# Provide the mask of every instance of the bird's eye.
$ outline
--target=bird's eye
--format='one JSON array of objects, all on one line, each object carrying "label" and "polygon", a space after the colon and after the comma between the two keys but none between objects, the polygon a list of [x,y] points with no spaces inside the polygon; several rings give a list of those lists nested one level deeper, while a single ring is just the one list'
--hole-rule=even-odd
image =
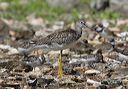
[{"label": "bird's eye", "polygon": [[83,21],[79,22],[82,24],[85,24],[85,22]]},{"label": "bird's eye", "polygon": [[82,21],[79,23],[83,24],[85,22]]}]

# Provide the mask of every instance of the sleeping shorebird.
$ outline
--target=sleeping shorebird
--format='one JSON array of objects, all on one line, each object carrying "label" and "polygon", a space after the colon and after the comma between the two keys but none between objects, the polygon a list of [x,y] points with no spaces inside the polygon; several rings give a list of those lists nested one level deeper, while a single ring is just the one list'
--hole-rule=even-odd
[{"label": "sleeping shorebird", "polygon": [[116,56],[117,60],[118,60],[122,62],[124,62],[122,61],[128,62],[128,47],[124,46],[125,47],[119,48],[117,47],[114,39],[110,40],[110,42],[111,46],[112,44],[113,50],[114,51],[117,53],[117,58]]},{"label": "sleeping shorebird", "polygon": [[115,44],[115,40],[113,38],[109,40],[107,41],[109,42],[105,42],[101,44],[96,45],[95,48],[101,49],[103,53],[110,53],[115,49],[113,48]]},{"label": "sleeping shorebird", "polygon": [[28,45],[25,50],[25,48],[19,48],[19,51],[22,52],[29,52],[35,49],[43,49],[43,52],[46,53],[53,50],[54,51],[60,50],[60,56],[58,60],[59,66],[58,73],[58,77],[62,77],[63,73],[62,68],[62,50],[66,49],[71,47],[78,41],[82,34],[82,29],[86,27],[88,27],[85,21],[84,20],[80,20],[75,23],[75,28],[73,29],[69,28],[65,30],[59,31],[55,31],[55,32],[51,34],[46,37],[40,38],[33,41],[29,41],[30,44],[28,48]]},{"label": "sleeping shorebird", "polygon": [[115,47],[115,43],[111,44],[113,45],[114,51],[116,51],[118,53],[119,61],[124,61],[128,62],[128,48],[127,47],[121,48],[119,48]]},{"label": "sleeping shorebird", "polygon": [[102,50],[100,49],[96,49],[94,52],[94,54],[86,55],[85,55],[80,58],[75,58],[73,59],[68,63],[73,64],[77,63],[80,64],[78,63],[82,64],[86,63],[90,65],[91,66],[95,63],[100,63],[98,62],[104,63],[102,52]]},{"label": "sleeping shorebird", "polygon": [[81,54],[85,53],[89,54],[96,49],[93,47],[94,46],[89,43],[88,42],[86,39],[82,39],[78,41],[74,46],[75,47],[70,48],[70,51],[74,51],[76,53],[80,54],[81,57]]},{"label": "sleeping shorebird", "polygon": [[25,40],[23,41],[19,41],[18,43],[18,47],[17,48],[18,52],[26,57],[27,57],[30,52],[34,50],[35,43],[34,45],[32,40]]},{"label": "sleeping shorebird", "polygon": [[22,58],[24,59],[20,60],[25,64],[30,66],[34,68],[33,69],[35,72],[35,68],[38,67],[39,67],[39,70],[41,65],[42,67],[43,63],[44,65],[45,59],[44,55],[40,55],[39,57],[34,55],[29,55],[31,56],[26,56]]},{"label": "sleeping shorebird", "polygon": [[87,62],[93,62],[91,63],[98,62],[104,62],[103,58],[102,51],[101,49],[98,49],[94,51],[95,53],[96,54],[92,54],[82,57],[85,59],[90,61]]}]

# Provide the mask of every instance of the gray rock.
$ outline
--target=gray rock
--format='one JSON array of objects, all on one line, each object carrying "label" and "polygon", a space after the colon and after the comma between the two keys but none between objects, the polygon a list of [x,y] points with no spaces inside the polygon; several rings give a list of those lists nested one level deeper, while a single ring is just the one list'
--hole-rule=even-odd
[{"label": "gray rock", "polygon": [[103,10],[107,8],[108,6],[109,8],[109,0],[91,0],[90,6],[92,9],[99,10]]},{"label": "gray rock", "polygon": [[107,8],[108,6],[111,10],[115,11],[118,11],[119,12],[125,16],[128,17],[127,13],[128,15],[128,1],[126,0],[91,0],[90,7],[94,9],[100,11],[98,10],[103,10]]},{"label": "gray rock", "polygon": [[128,15],[128,1],[126,0],[110,0],[110,7],[113,11],[114,10],[118,11],[124,14],[128,17],[127,13]]},{"label": "gray rock", "polygon": [[96,74],[100,74],[100,71],[92,69],[85,71],[85,74],[88,75]]}]

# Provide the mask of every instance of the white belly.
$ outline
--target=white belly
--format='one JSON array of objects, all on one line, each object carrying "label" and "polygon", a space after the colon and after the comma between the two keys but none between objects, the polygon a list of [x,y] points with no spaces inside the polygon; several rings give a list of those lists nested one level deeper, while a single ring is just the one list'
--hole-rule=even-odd
[{"label": "white belly", "polygon": [[101,36],[106,37],[104,38],[108,37],[108,34],[107,33],[103,31],[101,34]]}]

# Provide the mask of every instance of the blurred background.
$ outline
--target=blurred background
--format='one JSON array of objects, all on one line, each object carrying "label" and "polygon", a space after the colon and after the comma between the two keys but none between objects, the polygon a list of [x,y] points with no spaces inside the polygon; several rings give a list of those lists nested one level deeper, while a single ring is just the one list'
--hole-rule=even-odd
[{"label": "blurred background", "polygon": [[29,17],[31,16],[40,17],[47,20],[51,21],[58,20],[67,20],[69,21],[80,18],[89,18],[98,19],[96,18],[103,19],[117,19],[122,16],[121,15],[125,16],[123,18],[127,17],[128,11],[128,4],[127,0],[91,0],[0,0],[0,16],[1,18],[14,19],[21,20],[25,20]]},{"label": "blurred background", "polygon": [[[34,87],[43,84],[41,81],[38,85],[40,77],[32,77],[27,75],[31,75],[32,68],[27,66],[22,65],[20,60],[24,58],[23,56],[15,55],[9,55],[11,54],[15,54],[16,48],[22,46],[19,44],[25,41],[28,47],[29,42],[31,45],[30,39],[41,37],[45,37],[53,32],[57,30],[61,30],[65,29],[69,27],[74,27],[74,22],[80,19],[84,19],[91,25],[102,23],[107,29],[108,33],[106,33],[109,37],[109,31],[111,37],[111,32],[115,34],[113,38],[120,38],[116,39],[117,47],[119,47],[124,50],[120,52],[111,52],[114,54],[109,55],[109,50],[114,47],[108,43],[104,44],[104,37],[100,36],[100,34],[89,30],[83,31],[82,36],[83,42],[79,43],[73,48],[72,52],[71,49],[64,52],[67,56],[63,56],[66,61],[62,64],[64,64],[64,70],[68,74],[74,77],[66,76],[64,80],[64,83],[57,80],[57,82],[53,83],[57,88],[54,87],[54,85],[46,89],[59,89],[57,83],[61,82],[60,83],[60,87],[63,85],[67,87],[67,85],[71,85],[75,87],[84,87],[82,88],[60,88],[62,89],[85,89],[87,84],[85,83],[92,81],[94,83],[88,85],[96,87],[98,86],[95,84],[100,84],[108,86],[106,88],[86,88],[89,89],[108,89],[109,84],[110,85],[109,89],[128,89],[128,54],[128,48],[128,33],[128,0],[0,0],[0,69],[0,89],[4,89],[9,86],[20,87],[25,87],[23,88],[12,88],[15,89],[39,89],[37,88],[26,88],[31,82],[30,86]],[[57,72],[56,67],[59,65],[56,65],[59,54],[55,52],[50,52],[46,58],[46,59],[50,59],[49,64],[55,65],[55,69],[50,66],[46,63],[42,68],[44,75],[50,75],[50,77],[45,77],[41,79],[47,84],[46,85],[50,84],[51,79],[54,80],[55,75],[56,77]],[[93,66],[92,63],[87,63],[90,67],[86,66],[86,61],[85,65],[81,65],[83,58],[87,59],[88,61],[95,59],[95,56],[97,61],[97,56],[93,55],[94,57],[88,59],[88,55],[93,54],[93,50],[95,53],[95,49],[101,49],[104,51],[103,56],[106,63],[98,64]],[[70,66],[69,60],[78,58],[78,64],[73,63]],[[121,52],[125,53],[127,57],[121,57],[119,56]],[[82,58],[78,55],[82,52],[86,56]],[[111,78],[116,79],[110,83],[105,81],[111,79]],[[90,64],[95,70],[90,70],[90,72],[86,72],[91,68]],[[89,79],[93,79],[94,77],[94,81],[90,80],[87,80],[87,75],[89,75]],[[34,74],[41,75],[37,72],[34,72]],[[38,59],[38,55],[33,56]],[[101,80],[105,80],[103,83],[103,84]],[[71,56],[75,56],[72,59]],[[122,61],[118,61],[119,58]],[[33,80],[31,81],[25,81],[27,80]],[[78,85],[73,85],[71,84],[78,84]],[[11,87],[6,89],[12,89]],[[80,86],[79,84],[84,84]],[[122,86],[127,87],[123,88]],[[119,88],[112,88],[117,87]],[[81,47],[81,49],[78,48]],[[42,86],[45,87],[45,85]],[[96,79],[96,83],[95,82]]]},{"label": "blurred background", "polygon": [[[6,38],[10,38],[13,40],[26,39],[30,39],[35,34],[38,36],[47,31],[53,31],[65,27],[71,26],[71,23],[79,19],[83,18],[92,23],[102,22],[106,22],[105,23],[115,27],[120,27],[113,30],[116,31],[121,31],[119,30],[127,31],[128,29],[128,18],[127,20],[128,14],[128,4],[127,0],[80,0],[0,0],[0,33],[1,31],[0,35],[1,37],[10,36]],[[45,32],[38,32],[38,30],[42,30]],[[5,29],[7,30],[2,30]]]}]

